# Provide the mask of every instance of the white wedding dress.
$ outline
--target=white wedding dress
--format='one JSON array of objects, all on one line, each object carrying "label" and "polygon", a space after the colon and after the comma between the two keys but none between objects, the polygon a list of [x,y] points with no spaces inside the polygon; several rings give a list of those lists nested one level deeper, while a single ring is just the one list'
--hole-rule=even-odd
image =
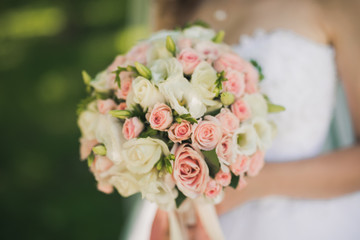
[{"label": "white wedding dress", "polygon": [[[335,53],[332,47],[317,43],[288,30],[279,29],[269,33],[259,30],[252,36],[242,36],[240,43],[232,47],[239,55],[246,59],[254,59],[262,66],[265,77],[261,84],[262,91],[267,94],[274,103],[286,106],[286,111],[272,116],[278,127],[278,132],[273,144],[266,157],[266,161],[271,162],[294,161],[310,158],[320,154],[324,148],[334,110],[337,85],[337,76],[335,60]],[[226,240],[328,240],[351,240],[360,239],[360,192],[341,197],[327,200],[316,200],[294,199],[281,196],[271,196],[247,203],[220,217],[221,226]],[[129,239],[139,240],[148,239],[152,222],[157,206],[145,202],[138,210],[135,222],[129,235]]]}]

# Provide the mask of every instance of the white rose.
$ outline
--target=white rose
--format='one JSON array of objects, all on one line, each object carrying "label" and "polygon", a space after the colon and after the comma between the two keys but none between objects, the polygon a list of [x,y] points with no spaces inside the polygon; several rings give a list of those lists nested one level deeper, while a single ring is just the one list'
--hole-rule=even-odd
[{"label": "white rose", "polygon": [[95,79],[90,82],[90,85],[98,92],[106,92],[110,90],[113,86],[114,85],[110,83],[110,81],[108,73],[106,71],[102,71],[96,75]]},{"label": "white rose", "polygon": [[236,148],[237,153],[245,155],[251,155],[255,153],[257,148],[257,136],[256,132],[254,128],[251,124],[244,124],[234,132],[233,137],[233,145],[237,147]]},{"label": "white rose", "polygon": [[147,54],[146,58],[148,63],[151,64],[156,60],[159,59],[164,59],[172,57],[172,55],[167,49],[165,40],[159,40],[157,41],[152,43],[152,45],[148,51]]},{"label": "white rose", "polygon": [[258,93],[254,94],[246,94],[244,98],[244,99],[248,104],[250,106],[251,116],[253,118],[258,117],[262,118],[266,118],[268,111],[267,103],[262,94]]},{"label": "white rose", "polygon": [[168,77],[173,76],[182,76],[183,74],[182,66],[179,61],[175,58],[168,58],[166,59],[159,59],[153,62],[152,67],[151,65],[150,69],[152,73],[152,81],[157,85],[167,79]]},{"label": "white rose", "polygon": [[204,61],[203,61],[196,67],[193,74],[192,73],[191,82],[193,88],[203,99],[204,104],[208,106],[220,108],[222,104],[218,101],[213,100],[213,98],[217,95],[214,93],[215,89],[215,82],[217,78],[217,76],[216,72],[210,64]]},{"label": "white rose", "polygon": [[116,188],[120,195],[127,197],[136,193],[140,191],[139,181],[141,177],[141,175],[132,174],[132,173],[126,170],[125,171],[117,173],[117,174],[111,177],[108,181],[108,183],[113,185]]},{"label": "white rose", "polygon": [[270,147],[272,139],[273,132],[273,128],[272,127],[265,119],[261,118],[254,118],[252,122],[252,126],[253,126],[256,132],[257,136],[257,142],[259,147],[262,151]]},{"label": "white rose", "polygon": [[157,178],[158,174],[157,171],[153,171],[149,174],[148,174],[140,180],[140,185],[143,186],[141,190],[142,196],[148,200],[156,203],[160,207],[166,210],[170,210],[175,208],[175,200],[178,195],[176,188],[175,190],[175,185],[170,174],[166,174],[163,178]]},{"label": "white rose", "polygon": [[151,81],[140,76],[133,80],[132,85],[131,91],[129,93],[127,98],[126,105],[130,107],[136,103],[140,104],[143,108],[147,108],[152,107],[157,103],[162,103],[164,102],[164,98],[158,90],[152,83]]},{"label": "white rose", "polygon": [[123,136],[121,123],[115,118],[110,115],[100,115],[98,119],[97,127],[96,132],[96,138],[99,142],[104,144],[106,148],[106,156],[110,159],[115,163],[118,164],[122,162],[122,156],[121,154],[122,146],[126,141]]},{"label": "white rose", "polygon": [[146,138],[132,139],[127,142],[123,145],[122,155],[125,161],[127,168],[132,172],[138,174],[142,174],[150,172],[153,168],[155,164],[160,158],[162,154],[169,155],[169,150],[166,144],[162,141],[158,139],[148,137]]},{"label": "white rose", "polygon": [[186,38],[190,38],[198,40],[211,40],[214,38],[216,34],[214,30],[212,29],[206,28],[199,26],[192,26],[194,27],[186,28],[183,32],[183,33]]},{"label": "white rose", "polygon": [[[202,116],[206,111],[206,107],[203,102],[201,97],[196,92],[192,87],[191,83],[187,79],[182,76],[171,76],[164,82],[159,85],[159,89],[165,98],[170,104],[173,109],[179,114],[185,114],[190,113],[194,118],[198,118]],[[184,107],[187,106],[187,108]]]},{"label": "white rose", "polygon": [[79,127],[83,138],[90,140],[91,139],[95,139],[95,134],[98,124],[97,122],[100,115],[97,111],[89,110],[89,106],[88,109],[88,110],[83,111],[80,115],[78,119],[78,125]]}]

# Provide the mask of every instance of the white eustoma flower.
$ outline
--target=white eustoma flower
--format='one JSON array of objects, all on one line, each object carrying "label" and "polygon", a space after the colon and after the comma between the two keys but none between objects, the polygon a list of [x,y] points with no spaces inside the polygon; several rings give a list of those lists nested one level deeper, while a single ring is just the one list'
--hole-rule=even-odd
[{"label": "white eustoma flower", "polygon": [[244,98],[244,101],[250,106],[251,116],[253,118],[258,117],[262,118],[266,118],[268,111],[267,103],[265,99],[262,94],[258,93],[254,94],[246,94]]},{"label": "white eustoma flower", "polygon": [[123,144],[122,155],[126,165],[130,172],[137,174],[144,174],[150,172],[153,168],[155,164],[160,158],[162,155],[169,156],[169,150],[166,144],[161,140],[148,137],[144,138],[132,139]]},{"label": "white eustoma flower", "polygon": [[191,84],[196,93],[200,95],[203,100],[202,100],[206,106],[214,107],[215,108],[220,108],[222,104],[218,101],[213,100],[216,95],[214,91],[216,86],[215,84],[217,77],[216,71],[213,68],[208,62],[203,61],[196,67],[192,75],[191,80]]},{"label": "white eustoma flower", "polygon": [[147,108],[152,107],[157,103],[162,103],[164,102],[164,98],[157,88],[155,87],[151,81],[143,77],[140,76],[133,80],[132,85],[131,91],[129,93],[126,101],[126,105],[130,107],[136,103],[141,105],[143,108]]},{"label": "white eustoma flower", "polygon": [[110,90],[113,86],[110,82],[109,76],[106,70],[97,74],[94,80],[91,81],[90,84],[97,92],[106,92]]},{"label": "white eustoma flower", "polygon": [[170,210],[176,208],[175,200],[178,195],[178,191],[175,189],[175,185],[170,174],[167,174],[161,178],[156,177],[158,176],[157,170],[152,172],[143,177],[139,182],[139,185],[142,186],[141,191],[143,197],[152,202],[154,202],[160,207],[166,210]]},{"label": "white eustoma flower", "polygon": [[118,164],[122,162],[122,158],[121,154],[122,146],[126,141],[122,133],[122,127],[120,122],[115,118],[110,115],[103,115],[101,114],[98,119],[97,123],[96,136],[97,141],[104,144],[106,148],[106,156],[110,159],[115,163]]},{"label": "white eustoma flower", "polygon": [[257,148],[257,135],[253,125],[249,124],[244,124],[234,132],[233,137],[233,145],[236,146],[236,151],[237,153],[249,156],[255,153]]},{"label": "white eustoma flower", "polygon": [[152,81],[157,85],[162,82],[166,80],[168,77],[175,76],[182,76],[183,74],[182,66],[179,61],[175,58],[167,58],[165,59],[159,59],[153,62],[150,68],[150,69],[152,73]]},{"label": "white eustoma flower", "polygon": [[[87,110],[83,111],[80,115],[78,119],[78,125],[80,129],[82,137],[82,138],[90,140],[91,139],[95,139],[95,135],[96,129],[98,125],[98,119],[100,115],[96,110],[96,101],[92,102],[94,103],[89,104]],[[94,108],[95,105],[95,110]]]},{"label": "white eustoma flower", "polygon": [[191,26],[193,27],[186,28],[183,32],[183,33],[186,38],[190,38],[198,40],[212,40],[215,36],[216,34],[214,30],[212,29],[206,28],[199,26]]},{"label": "white eustoma flower", "polygon": [[270,147],[272,139],[273,131],[272,126],[263,118],[254,118],[252,122],[252,126],[253,126],[256,132],[257,136],[257,140],[259,148],[263,151]]},{"label": "white eustoma flower", "polygon": [[200,118],[206,111],[206,107],[203,102],[202,99],[196,91],[192,87],[191,83],[187,79],[182,76],[171,76],[164,82],[159,85],[159,89],[165,98],[170,104],[171,107],[179,114],[186,114],[190,113],[194,118]]},{"label": "white eustoma flower", "polygon": [[162,39],[155,42],[153,42],[149,50],[148,50],[146,58],[148,63],[151,65],[155,60],[160,59],[164,59],[172,57],[172,54],[167,50],[166,45],[165,39]]}]

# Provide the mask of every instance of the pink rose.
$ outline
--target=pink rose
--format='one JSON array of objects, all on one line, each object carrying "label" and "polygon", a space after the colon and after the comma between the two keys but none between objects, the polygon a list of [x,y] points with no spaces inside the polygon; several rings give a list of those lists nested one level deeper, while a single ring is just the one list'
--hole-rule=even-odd
[{"label": "pink rose", "polygon": [[80,154],[81,160],[85,160],[91,153],[93,147],[98,144],[98,141],[95,139],[88,140],[83,138],[81,138],[80,141]]},{"label": "pink rose", "polygon": [[97,187],[98,190],[102,192],[107,194],[111,194],[113,191],[113,186],[111,184],[104,182],[98,182]]},{"label": "pink rose", "polygon": [[162,103],[158,103],[154,105],[154,107],[148,112],[147,117],[147,119],[149,122],[152,128],[157,130],[164,131],[170,126],[173,120],[172,112],[171,108],[167,105]]},{"label": "pink rose", "polygon": [[219,46],[214,43],[210,41],[202,41],[195,46],[195,50],[199,52],[204,58],[210,62],[212,62],[218,58],[219,56]]},{"label": "pink rose", "polygon": [[116,108],[116,110],[125,110],[127,107],[126,102],[121,102]]},{"label": "pink rose", "polygon": [[126,67],[126,57],[122,55],[120,55],[115,58],[115,59],[108,68],[107,70],[108,72],[112,72],[116,70],[117,70],[118,65],[119,66],[124,67]]},{"label": "pink rose", "polygon": [[240,71],[238,72],[243,72],[244,69],[247,62],[241,58],[237,55],[232,53],[223,53],[214,63],[214,67],[217,72],[226,71],[230,69]]},{"label": "pink rose", "polygon": [[227,186],[231,183],[231,173],[229,172],[225,172],[221,170],[216,174],[215,179],[217,182],[218,183],[222,186],[226,187]]},{"label": "pink rose", "polygon": [[220,161],[226,165],[230,165],[232,162],[235,156],[235,153],[233,145],[233,141],[232,136],[228,135],[224,135],[219,143],[216,147],[216,153]]},{"label": "pink rose", "polygon": [[170,140],[176,143],[181,143],[181,142],[190,138],[192,131],[192,126],[190,122],[184,120],[183,119],[181,123],[175,123],[172,125],[171,126],[168,131],[168,135]]},{"label": "pink rose", "polygon": [[205,195],[210,198],[214,198],[220,194],[222,189],[221,185],[216,182],[215,180],[211,179],[208,183],[205,191]]},{"label": "pink rose", "polygon": [[182,38],[178,41],[178,45],[177,43],[179,49],[181,50],[187,48],[191,48],[192,44],[192,43],[191,39],[186,38]]},{"label": "pink rose", "polygon": [[128,60],[130,65],[132,65],[136,62],[146,65],[147,52],[150,46],[149,43],[145,42],[142,42],[133,47],[126,55],[126,57]]},{"label": "pink rose", "polygon": [[140,121],[140,119],[136,117],[132,117],[125,120],[122,131],[124,136],[127,140],[138,137],[141,132],[142,132],[144,128],[144,124]]},{"label": "pink rose", "polygon": [[226,108],[222,108],[220,113],[216,115],[216,117],[219,121],[221,125],[222,129],[224,133],[230,133],[234,132],[238,127],[239,129],[240,122],[236,115],[233,114],[230,110]]},{"label": "pink rose", "polygon": [[188,74],[192,74],[197,65],[201,62],[201,58],[199,54],[194,49],[190,48],[186,48],[182,50],[177,58],[180,62],[182,64],[184,73],[190,75]]},{"label": "pink rose", "polygon": [[194,125],[194,131],[192,136],[192,140],[193,144],[202,150],[204,150],[208,151],[214,149],[216,146],[220,141],[222,137],[222,132],[221,128],[220,123],[216,118],[208,115],[209,116],[205,116],[205,120],[199,121],[199,123]]},{"label": "pink rose", "polygon": [[258,86],[259,78],[259,74],[257,70],[257,69],[254,68],[252,64],[248,63],[246,64],[245,73],[245,83],[246,87],[245,88],[245,92],[249,94],[257,93],[259,91]]},{"label": "pink rose", "polygon": [[254,155],[250,157],[250,161],[249,168],[247,172],[248,175],[251,176],[256,176],[260,171],[263,167],[265,163],[264,158],[264,154],[263,152],[259,150]]},{"label": "pink rose", "polygon": [[116,86],[116,90],[117,88],[116,94],[117,98],[122,99],[126,99],[128,94],[131,89],[131,87],[133,79],[133,74],[130,72],[124,71],[120,73],[121,88],[119,90],[117,83]]},{"label": "pink rose", "polygon": [[95,178],[98,182],[97,186],[98,190],[108,194],[112,192],[114,190],[113,189],[112,185],[108,184],[105,180],[103,176],[105,172],[106,172],[113,166],[113,162],[108,158],[105,156],[100,156],[96,155],[94,160],[90,167],[90,171],[94,174]]},{"label": "pink rose", "polygon": [[238,99],[231,105],[231,109],[232,113],[234,113],[240,121],[243,121],[249,118],[250,118],[251,115],[250,108],[246,102],[242,99]]},{"label": "pink rose", "polygon": [[111,110],[115,109],[117,105],[116,104],[112,99],[107,99],[105,100],[98,100],[97,103],[98,111],[102,114],[106,114]]},{"label": "pink rose", "polygon": [[238,176],[243,174],[248,171],[249,167],[249,159],[248,157],[244,155],[238,154],[236,158],[235,162],[230,165],[230,168],[233,173]]},{"label": "pink rose", "polygon": [[245,89],[245,83],[244,74],[238,71],[234,70],[230,70],[226,73],[225,77],[227,78],[227,81],[223,82],[224,90],[234,94],[236,98],[237,98],[241,97],[244,93]]},{"label": "pink rose", "polygon": [[193,148],[188,144],[182,144],[176,149],[175,154],[175,158],[173,168],[173,176],[177,186],[182,193],[186,196],[190,198],[196,198],[200,194],[204,192],[206,187],[209,174],[209,170],[207,165],[201,153]]}]

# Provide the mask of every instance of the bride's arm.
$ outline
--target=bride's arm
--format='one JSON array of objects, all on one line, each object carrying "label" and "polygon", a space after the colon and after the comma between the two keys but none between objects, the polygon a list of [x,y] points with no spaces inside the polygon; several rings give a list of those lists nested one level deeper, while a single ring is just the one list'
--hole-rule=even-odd
[{"label": "bride's arm", "polygon": [[[336,49],[337,63],[340,76],[344,84],[350,109],[357,141],[353,147],[336,151],[310,159],[296,162],[276,163],[268,163],[257,177],[247,179],[249,185],[241,191],[228,189],[224,201],[217,207],[220,214],[225,212],[247,201],[271,195],[280,195],[298,198],[321,199],[335,197],[360,190],[360,81],[360,27],[356,25],[360,20],[356,12],[359,6],[348,6],[329,6],[330,9],[340,9],[336,11],[329,10],[327,15],[330,19],[328,29],[331,41]],[[341,11],[342,8],[348,9]]]}]

